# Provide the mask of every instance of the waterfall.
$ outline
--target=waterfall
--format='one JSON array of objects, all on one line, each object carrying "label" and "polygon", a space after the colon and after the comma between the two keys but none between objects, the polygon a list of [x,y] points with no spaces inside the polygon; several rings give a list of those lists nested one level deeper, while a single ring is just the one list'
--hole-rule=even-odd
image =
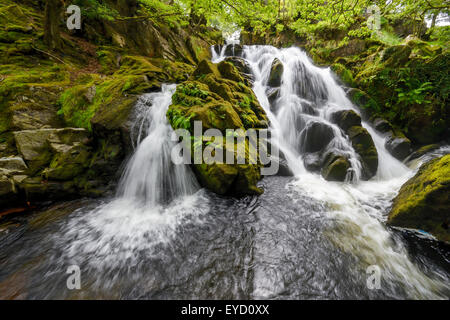
[{"label": "waterfall", "polygon": [[[305,52],[295,47],[280,49],[270,46],[244,46],[241,57],[249,64],[253,77],[253,89],[259,101],[266,112],[270,121],[271,136],[275,138],[271,143],[278,143],[279,149],[285,157],[296,178],[286,186],[294,199],[305,194],[324,203],[329,208],[328,216],[334,223],[327,233],[330,240],[340,249],[357,256],[364,266],[377,265],[384,270],[385,280],[402,281],[411,298],[440,297],[433,292],[443,287],[441,281],[428,278],[410,261],[406,250],[401,243],[394,244],[391,235],[382,222],[386,219],[384,215],[400,187],[415,173],[392,156],[384,147],[385,138],[362,120],[362,126],[367,129],[373,140],[378,153],[378,168],[375,176],[368,181],[361,181],[361,162],[349,139],[338,126],[331,122],[330,115],[339,110],[352,110],[359,114],[358,108],[348,99],[344,90],[336,81],[330,68],[322,68],[315,66]],[[345,156],[351,164],[351,170],[347,174],[346,182],[327,182],[319,175],[306,170],[302,160],[305,155],[302,137],[307,127],[315,123],[324,124],[332,129],[333,137],[326,147],[327,152],[334,151]],[[269,102],[274,89],[268,85],[272,63],[276,58],[283,64],[284,70],[276,97]],[[213,50],[213,62],[217,63],[227,58],[222,47],[219,54]]]},{"label": "waterfall", "polygon": [[[127,162],[114,199],[104,199],[74,211],[58,225],[44,229],[53,231],[50,241],[33,241],[38,260],[48,263],[45,278],[40,267],[34,280],[39,284],[44,278],[51,292],[47,297],[61,297],[53,280],[65,274],[67,265],[80,265],[84,285],[92,295],[115,293],[120,297],[145,298],[284,298],[446,298],[449,292],[448,272],[432,264],[424,269],[410,255],[399,235],[385,226],[386,213],[400,186],[415,173],[389,154],[384,147],[385,139],[366,123],[362,123],[372,137],[378,153],[379,163],[376,175],[366,182],[361,176],[361,161],[345,133],[330,120],[336,110],[358,110],[348,99],[329,68],[320,68],[314,65],[304,52],[297,48],[279,49],[269,46],[247,46],[231,51],[225,46],[213,51],[213,63],[225,59],[225,53],[240,53],[250,67],[254,91],[270,121],[272,145],[279,148],[294,177],[265,177],[263,183],[265,194],[238,199],[215,195],[200,188],[189,166],[172,164],[170,154],[174,143],[171,139],[172,129],[165,117],[176,85],[163,85],[160,92],[149,93],[140,97],[135,107],[132,133],[134,152]],[[344,182],[326,181],[319,173],[310,171],[304,164],[308,149],[304,144],[307,128],[318,125],[328,127],[332,137],[326,143],[326,150],[339,153],[349,159],[352,168]],[[272,62],[276,57],[285,67],[275,100],[272,88],[267,85]],[[382,272],[382,290],[369,290],[366,284],[367,267],[377,265]],[[41,255],[43,249],[49,256]],[[49,243],[51,247],[39,247]]]},{"label": "waterfall", "polygon": [[[344,90],[335,80],[330,68],[322,68],[315,66],[305,52],[295,47],[280,49],[270,46],[244,46],[242,57],[247,61],[254,77],[253,89],[259,101],[269,117],[274,144],[278,143],[280,150],[285,157],[291,169],[297,176],[306,172],[302,159],[305,154],[305,147],[302,143],[309,127],[318,123],[333,131],[333,137],[326,147],[326,152],[333,152],[345,156],[352,165],[347,175],[347,179],[356,182],[360,180],[362,167],[359,157],[353,148],[348,138],[337,125],[330,120],[331,115],[336,111],[345,110],[352,110],[359,114],[359,110],[348,99]],[[392,157],[384,147],[384,138],[374,131],[368,124],[363,121],[362,126],[366,128],[372,136],[380,158],[377,178],[382,179],[405,175],[409,169]],[[274,89],[268,85],[272,62],[276,59],[282,63],[284,70],[279,88]],[[224,46],[219,54],[213,50],[213,61],[217,63],[225,59],[226,48]],[[235,46],[234,42],[229,45]],[[270,97],[276,95],[275,99]]]},{"label": "waterfall", "polygon": [[171,102],[171,98],[176,89],[176,85],[163,85],[161,92],[145,94],[139,99],[135,107],[137,115],[134,126],[138,133],[136,141],[137,148],[127,165],[119,184],[118,196],[143,202],[148,205],[167,203],[181,196],[192,194],[199,188],[195,177],[187,165],[175,165],[171,160],[171,151],[175,144],[171,139],[172,129],[167,120],[166,113]]}]

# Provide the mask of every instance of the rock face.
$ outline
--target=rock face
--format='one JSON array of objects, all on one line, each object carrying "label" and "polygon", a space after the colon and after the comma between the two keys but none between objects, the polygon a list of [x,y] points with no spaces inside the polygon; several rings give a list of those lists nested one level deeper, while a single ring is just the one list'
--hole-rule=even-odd
[{"label": "rock face", "polygon": [[421,229],[431,233],[439,239],[443,241],[450,241],[449,221],[450,203],[450,154],[440,158],[432,160],[421,167],[415,176],[403,185],[398,195],[394,200],[393,205],[388,218],[388,224],[401,227]]},{"label": "rock face", "polygon": [[[232,63],[225,61],[215,65],[204,59],[199,64],[197,68],[189,79],[178,86],[172,98],[172,104],[169,108],[167,114],[169,122],[175,130],[181,128],[188,130],[194,136],[194,121],[201,121],[203,130],[202,134],[209,129],[218,129],[225,138],[227,129],[240,129],[244,131],[250,129],[262,129],[267,128],[268,124],[267,116],[257,100],[252,90],[248,87],[239,71]],[[193,165],[194,171],[200,183],[205,187],[219,194],[233,194],[237,195],[252,194],[258,194],[263,191],[255,185],[261,177],[260,172],[261,164],[256,161],[250,164],[249,141],[241,139],[236,139],[231,151],[223,139],[215,139],[213,144],[223,150],[223,154],[231,154],[234,160],[234,164],[226,164],[222,162],[205,163]],[[239,156],[236,152],[236,147],[242,147],[245,152],[245,164],[236,164]],[[209,139],[203,135],[199,144],[203,149],[210,144]]]},{"label": "rock face", "polygon": [[275,58],[272,63],[271,68],[271,69],[268,81],[268,85],[272,87],[279,87],[281,84],[281,82],[284,70],[284,67],[282,63],[279,59]]}]

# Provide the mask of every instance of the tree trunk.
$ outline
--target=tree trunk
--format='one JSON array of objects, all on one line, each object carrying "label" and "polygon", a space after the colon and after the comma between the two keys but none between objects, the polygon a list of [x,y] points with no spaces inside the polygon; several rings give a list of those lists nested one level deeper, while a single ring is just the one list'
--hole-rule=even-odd
[{"label": "tree trunk", "polygon": [[45,8],[44,25],[44,43],[52,50],[56,49],[61,49],[62,44],[60,34],[60,27],[59,27],[62,10],[64,4],[62,0],[47,0]]}]

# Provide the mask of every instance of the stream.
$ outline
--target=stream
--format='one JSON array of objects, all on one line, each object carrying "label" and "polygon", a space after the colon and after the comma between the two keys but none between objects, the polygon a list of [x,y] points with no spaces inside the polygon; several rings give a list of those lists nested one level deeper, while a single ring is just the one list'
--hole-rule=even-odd
[{"label": "stream", "polygon": [[[84,199],[53,204],[25,216],[16,216],[0,225],[0,298],[32,299],[450,299],[450,252],[448,246],[419,231],[388,227],[385,223],[391,203],[403,183],[413,176],[420,165],[433,158],[450,152],[450,147],[443,147],[416,160],[407,166],[391,156],[384,147],[385,138],[363,122],[373,139],[379,155],[378,173],[368,181],[362,181],[362,165],[349,140],[330,120],[330,115],[337,110],[358,110],[349,100],[330,69],[315,67],[304,51],[297,48],[278,49],[270,46],[245,46],[242,55],[250,67],[253,78],[253,90],[269,118],[271,134],[293,173],[293,177],[267,176],[258,183],[265,192],[260,196],[249,196],[238,199],[220,196],[201,188],[189,166],[173,164],[170,159],[172,130],[166,119],[166,112],[177,85],[165,84],[161,91],[142,95],[135,108],[136,116],[134,131],[135,152],[126,164],[116,194],[106,199]],[[326,148],[347,157],[352,165],[344,182],[329,182],[316,173],[308,172],[303,165],[305,129],[315,123],[322,123],[333,128],[333,138]],[[267,84],[272,62],[276,58],[283,63],[284,71],[276,102],[269,103]],[[67,289],[68,268],[74,265],[80,268],[81,288],[76,291]],[[372,289],[367,286],[368,267],[376,265],[380,271],[380,288]],[[213,63],[226,59],[224,46],[220,53],[213,51]]]}]

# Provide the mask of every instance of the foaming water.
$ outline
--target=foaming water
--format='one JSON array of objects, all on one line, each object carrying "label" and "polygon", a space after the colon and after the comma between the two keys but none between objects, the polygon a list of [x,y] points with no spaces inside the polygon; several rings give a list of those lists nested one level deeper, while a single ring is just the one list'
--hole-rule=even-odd
[{"label": "foaming water", "polygon": [[63,239],[57,240],[67,244],[65,251],[67,256],[76,260],[87,261],[91,268],[103,269],[101,268],[113,269],[123,267],[131,268],[139,263],[140,259],[154,255],[154,249],[168,243],[181,223],[200,223],[200,216],[208,210],[208,200],[203,197],[195,177],[188,165],[175,165],[171,160],[171,151],[175,143],[171,139],[172,129],[168,123],[166,113],[176,86],[172,85],[163,85],[161,91],[143,95],[138,101],[135,108],[137,114],[133,130],[136,134],[136,148],[125,169],[119,184],[116,198],[97,207],[91,211],[69,221]]}]

